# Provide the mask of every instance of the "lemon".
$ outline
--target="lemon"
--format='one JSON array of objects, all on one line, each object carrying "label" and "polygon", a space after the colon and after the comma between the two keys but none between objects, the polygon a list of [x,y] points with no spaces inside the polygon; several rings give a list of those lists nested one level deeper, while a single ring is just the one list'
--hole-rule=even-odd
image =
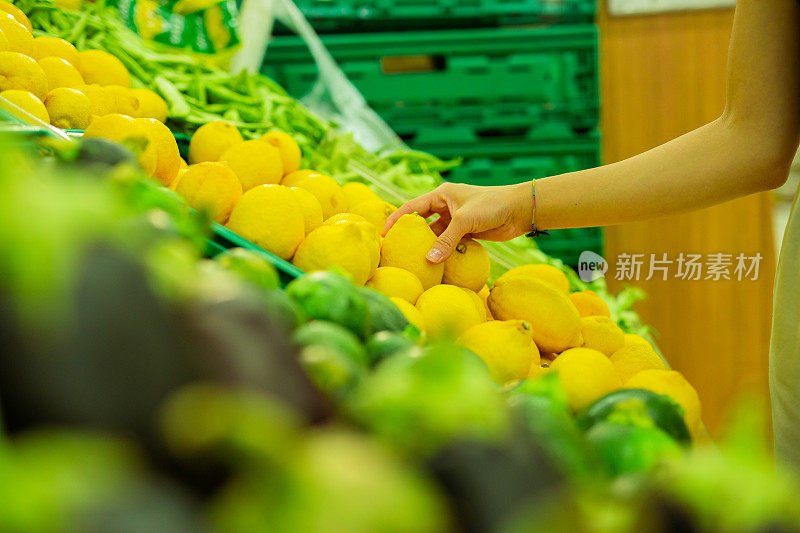
[{"label": "lemon", "polygon": [[527,378],[529,380],[534,380],[539,378],[551,372],[551,369],[548,363],[544,362],[538,364],[532,364],[529,370]]},{"label": "lemon", "polygon": [[[348,198],[348,204],[350,207],[350,212],[362,216],[373,224],[382,232],[387,219],[397,208],[393,205],[379,199],[375,200],[369,200],[356,204],[352,204]],[[351,184],[347,184],[342,188],[344,189]]]},{"label": "lemon", "polygon": [[244,142],[240,133],[234,125],[225,121],[212,121],[203,125],[195,131],[190,141],[188,157],[188,163],[193,164],[205,161],[218,161],[224,152],[233,146]]},{"label": "lemon", "polygon": [[34,39],[30,30],[13,16],[7,12],[0,10],[0,31],[2,31],[9,44],[9,51],[16,52],[29,56],[34,53]]},{"label": "lemon", "polygon": [[355,206],[368,201],[381,201],[381,198],[365,184],[357,181],[354,181],[343,184],[342,189],[347,202],[351,209]]},{"label": "lemon", "polygon": [[188,169],[188,166],[185,161],[181,157],[180,164],[178,172],[175,178],[172,182],[168,187],[170,189],[176,191],[182,176]]},{"label": "lemon", "polygon": [[337,182],[328,176],[319,174],[308,176],[290,185],[304,188],[316,196],[322,207],[323,211],[323,219],[327,219],[336,214],[347,211],[347,204],[341,189]]},{"label": "lemon", "polygon": [[[44,122],[49,124],[50,120],[48,112],[44,104],[38,98],[28,91],[12,89],[0,92],[0,98],[3,98],[12,104],[20,108],[24,111]],[[4,102],[0,102],[0,108],[2,108],[26,122],[34,123],[29,117],[9,106]]]},{"label": "lemon", "polygon": [[393,266],[405,269],[417,276],[426,290],[440,283],[442,279],[444,268],[443,263],[435,264],[431,263],[426,259],[426,255],[435,241],[436,236],[427,223],[420,215],[415,213],[403,215],[386,234],[382,245],[380,266]]},{"label": "lemon", "polygon": [[488,303],[488,299],[490,292],[489,288],[486,284],[478,293],[478,295],[481,299],[484,305],[485,312],[486,316],[486,320],[494,320],[494,318],[489,307]]},{"label": "lemon", "polygon": [[619,388],[620,384],[615,367],[605,355],[595,350],[587,348],[572,348],[561,353],[549,367],[558,373],[561,383],[567,395],[570,407],[575,411],[579,411],[601,397]]},{"label": "lemon", "polygon": [[640,372],[645,370],[652,369],[666,370],[666,366],[664,362],[649,345],[635,344],[622,347],[610,355],[609,359],[615,366],[622,383],[626,383],[631,377]]},{"label": "lemon", "polygon": [[114,112],[137,118],[139,113],[139,101],[130,88],[117,85],[107,85],[103,89],[110,95],[114,102]]},{"label": "lemon", "polygon": [[681,373],[673,370],[649,369],[637,373],[623,385],[628,389],[644,389],[671,397],[683,408],[685,422],[692,436],[696,438],[702,434],[701,409],[701,403],[697,392]]},{"label": "lemon", "polygon": [[529,322],[533,328],[533,338],[541,352],[557,353],[582,344],[580,317],[574,305],[570,302],[565,293],[546,282],[533,277],[521,275],[508,278],[501,276],[491,289],[488,301],[491,312],[495,319],[500,320],[520,319]]},{"label": "lemon", "polygon": [[456,338],[469,328],[483,322],[483,317],[479,315],[471,298],[459,287],[448,285],[436,285],[423,292],[417,301],[416,306],[422,315],[429,338],[436,340],[446,338]]},{"label": "lemon", "polygon": [[469,289],[462,287],[460,287],[471,299],[476,310],[481,319],[482,322],[485,321],[485,307],[483,301],[479,295],[475,292]]},{"label": "lemon", "polygon": [[593,291],[587,289],[586,291],[574,292],[567,295],[578,310],[581,317],[598,316],[603,316],[610,317],[610,311],[605,301]]},{"label": "lemon", "polygon": [[221,224],[225,224],[242,195],[241,187],[233,171],[226,164],[210,162],[206,162],[190,166],[182,175],[176,190],[186,201],[188,205],[198,210],[206,211],[211,219]]},{"label": "lemon", "polygon": [[88,84],[76,88],[80,91],[88,98],[91,104],[92,110],[91,115],[102,116],[109,114],[115,113],[116,103],[113,97],[104,87],[97,84]]},{"label": "lemon", "polygon": [[480,243],[472,239],[467,238],[459,242],[452,254],[444,263],[444,269],[442,282],[467,288],[475,292],[479,291],[485,285],[489,275],[491,266],[488,253]]},{"label": "lemon", "polygon": [[4,33],[0,29],[0,52],[5,51],[10,51],[10,44]]},{"label": "lemon", "polygon": [[38,61],[39,64],[46,76],[48,92],[59,87],[65,87],[76,88],[84,85],[84,81],[81,75],[75,67],[67,61],[61,58],[53,57],[47,57]]},{"label": "lemon", "polygon": [[16,6],[12,3],[4,0],[0,0],[0,10],[9,14],[18,22],[25,27],[25,28],[29,33],[32,32],[32,26],[28,18],[23,11]]},{"label": "lemon", "polygon": [[168,106],[161,96],[150,90],[145,88],[134,88],[129,90],[133,97],[137,98],[139,105],[134,118],[153,118],[163,122],[167,121],[168,113]]},{"label": "lemon", "polygon": [[307,177],[311,176],[315,176],[322,175],[319,171],[308,169],[301,169],[287,174],[282,178],[281,183],[283,185],[292,187],[296,186],[299,182]]},{"label": "lemon", "polygon": [[646,339],[641,336],[637,334],[632,334],[626,333],[624,336],[624,346],[637,345],[643,345],[649,348],[653,348],[651,344]]},{"label": "lemon", "polygon": [[91,112],[91,104],[88,98],[78,90],[71,88],[61,87],[53,90],[48,93],[44,101],[44,104],[48,112],[51,124],[59,128],[66,129],[85,129],[88,125]]},{"label": "lemon", "polygon": [[581,334],[583,338],[583,346],[594,349],[603,353],[608,356],[624,346],[624,334],[620,327],[609,317],[599,316],[581,317]]},{"label": "lemon", "polygon": [[78,53],[78,60],[76,66],[82,75],[87,84],[112,85],[119,85],[129,88],[131,84],[130,79],[130,75],[123,63],[118,58],[107,52],[100,50],[86,50]]},{"label": "lemon", "polygon": [[402,298],[390,297],[390,299],[401,311],[407,320],[421,332],[425,333],[425,327],[424,320],[420,311],[406,300]]},{"label": "lemon", "polygon": [[61,38],[45,36],[34,37],[33,46],[32,57],[38,61],[47,57],[55,57],[63,59],[74,65],[77,61],[78,53],[76,48],[69,42]]},{"label": "lemon", "polygon": [[521,320],[502,321],[498,320],[479,324],[468,329],[458,338],[457,343],[475,353],[486,363],[493,381],[501,385],[514,381],[524,380],[528,375],[531,365],[539,365],[540,361],[538,356],[533,360],[531,351],[532,338],[531,325]]},{"label": "lemon", "polygon": [[337,224],[347,222],[356,224],[362,234],[362,239],[367,246],[368,252],[370,259],[370,278],[378,267],[380,259],[380,247],[381,249],[380,237],[375,227],[364,218],[354,214],[348,213],[339,213],[323,221],[325,225]]},{"label": "lemon", "polygon": [[272,145],[255,140],[252,140],[234,144],[221,154],[219,161],[228,163],[237,175],[245,192],[257,186],[267,184],[278,184],[283,174],[283,166],[280,151]]},{"label": "lemon", "polygon": [[181,160],[178,146],[174,136],[169,128],[158,120],[150,118],[139,118],[135,121],[142,125],[150,140],[154,144],[157,154],[157,164],[152,176],[158,179],[164,186],[169,186],[176,177],[181,164]]},{"label": "lemon", "polygon": [[153,175],[157,167],[158,161],[157,147],[153,142],[142,124],[130,117],[119,114],[109,114],[99,117],[91,115],[89,123],[84,132],[85,138],[97,137],[104,138],[126,144],[137,153],[137,159],[143,171],[149,175]]},{"label": "lemon", "polygon": [[316,197],[307,190],[297,187],[289,187],[295,194],[296,198],[300,204],[304,220],[305,233],[306,235],[318,227],[323,223],[322,207]]},{"label": "lemon", "polygon": [[229,228],[282,259],[287,260],[291,259],[305,235],[305,224],[300,205],[290,188],[278,185],[262,185],[246,191],[234,208],[228,223]]},{"label": "lemon", "polygon": [[47,79],[44,72],[37,62],[30,57],[17,52],[5,51],[0,53],[0,91],[15,89],[31,92],[35,96],[41,100],[47,95]]},{"label": "lemon", "polygon": [[293,260],[294,265],[305,272],[311,272],[330,269],[332,267],[339,267],[349,274],[354,284],[363,286],[369,278],[371,273],[371,264],[367,248],[362,236],[362,232],[354,222],[344,222],[340,224],[323,225],[309,233],[298,248]]},{"label": "lemon", "polygon": [[498,280],[503,279],[507,279],[521,275],[536,278],[548,283],[562,292],[566,293],[569,289],[569,282],[565,274],[557,268],[547,264],[529,264],[513,268],[504,273]]},{"label": "lemon", "polygon": [[412,273],[403,269],[395,267],[379,267],[365,285],[391,298],[400,298],[406,301],[414,305],[423,291],[422,285],[418,278]]},{"label": "lemon", "polygon": [[299,168],[302,155],[300,147],[294,139],[287,133],[280,131],[272,131],[261,136],[259,140],[265,141],[279,150],[283,166],[283,175],[287,175],[298,170]]}]

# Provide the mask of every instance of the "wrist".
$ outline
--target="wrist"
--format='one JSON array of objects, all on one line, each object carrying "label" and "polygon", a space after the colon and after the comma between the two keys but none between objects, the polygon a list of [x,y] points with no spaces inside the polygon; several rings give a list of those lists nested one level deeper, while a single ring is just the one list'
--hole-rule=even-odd
[{"label": "wrist", "polygon": [[513,185],[514,189],[515,207],[515,215],[516,229],[519,235],[526,234],[531,231],[531,227],[533,222],[534,208],[533,181],[529,181]]}]

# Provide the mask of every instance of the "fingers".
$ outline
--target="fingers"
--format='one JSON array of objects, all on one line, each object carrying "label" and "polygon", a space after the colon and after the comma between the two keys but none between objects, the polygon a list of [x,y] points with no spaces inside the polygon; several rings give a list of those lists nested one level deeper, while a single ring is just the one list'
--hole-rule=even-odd
[{"label": "fingers", "polygon": [[426,257],[430,262],[436,264],[441,263],[450,257],[456,247],[466,233],[470,230],[459,217],[454,217],[436,240]]},{"label": "fingers", "polygon": [[383,231],[384,235],[396,222],[403,215],[416,212],[424,217],[428,216],[434,197],[435,191],[432,191],[405,203],[387,218]]},{"label": "fingers", "polygon": [[449,224],[451,219],[450,216],[440,215],[437,219],[429,224],[432,231],[438,236],[442,234]]}]

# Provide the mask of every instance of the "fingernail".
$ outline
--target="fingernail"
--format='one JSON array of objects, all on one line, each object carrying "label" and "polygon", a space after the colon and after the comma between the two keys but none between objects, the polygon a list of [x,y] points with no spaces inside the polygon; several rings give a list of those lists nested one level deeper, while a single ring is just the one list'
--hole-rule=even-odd
[{"label": "fingernail", "polygon": [[428,260],[433,263],[437,263],[442,259],[443,255],[441,251],[439,249],[433,248],[428,252],[427,257]]}]

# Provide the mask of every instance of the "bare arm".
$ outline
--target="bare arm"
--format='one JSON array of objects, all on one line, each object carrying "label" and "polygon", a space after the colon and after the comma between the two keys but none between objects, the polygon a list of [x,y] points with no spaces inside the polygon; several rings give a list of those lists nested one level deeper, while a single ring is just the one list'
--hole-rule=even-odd
[{"label": "bare arm", "polygon": [[[784,182],[800,138],[800,3],[796,0],[738,0],[729,55],[726,109],[718,119],[652,150],[617,163],[593,169],[536,180],[537,211],[536,220],[538,229],[611,225],[702,208],[752,193],[776,187]],[[426,216],[437,213],[442,217],[431,226],[440,235],[429,258],[435,262],[444,261],[464,234],[486,239],[504,240],[524,233],[531,223],[530,183],[505,187],[477,187],[449,184],[403,205],[387,222],[388,229],[401,214],[417,211]]]}]

